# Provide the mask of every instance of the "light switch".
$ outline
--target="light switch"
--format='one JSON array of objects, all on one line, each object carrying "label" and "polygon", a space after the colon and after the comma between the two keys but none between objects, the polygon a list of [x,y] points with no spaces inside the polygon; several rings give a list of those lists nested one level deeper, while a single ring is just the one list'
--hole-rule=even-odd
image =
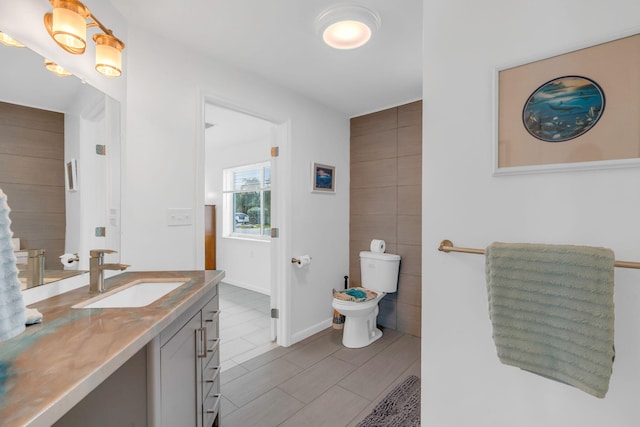
[{"label": "light switch", "polygon": [[119,226],[119,209],[117,208],[110,208],[109,211],[109,224],[116,227]]},{"label": "light switch", "polygon": [[193,221],[193,214],[192,209],[186,208],[169,208],[167,211],[167,222],[168,226],[183,226],[192,225]]}]

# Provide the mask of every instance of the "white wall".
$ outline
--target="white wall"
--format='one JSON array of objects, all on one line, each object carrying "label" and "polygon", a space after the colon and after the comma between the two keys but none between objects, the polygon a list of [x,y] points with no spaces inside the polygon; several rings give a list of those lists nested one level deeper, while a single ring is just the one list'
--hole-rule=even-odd
[{"label": "white wall", "polygon": [[219,238],[217,268],[225,271],[225,275],[224,282],[247,289],[267,295],[271,295],[271,254],[269,241],[247,240],[243,240],[235,238],[223,238]]},{"label": "white wall", "polygon": [[640,419],[640,367],[640,271],[616,268],[616,355],[609,393],[602,401],[574,388],[501,364],[496,357],[488,315],[483,256],[456,253],[446,254],[436,251],[441,239],[449,239],[459,246],[484,248],[493,241],[517,241],[582,244],[611,247],[618,259],[640,261],[640,192],[637,187],[640,169],[629,169],[492,177],[493,121],[493,83],[495,66],[511,65],[599,41],[640,26],[640,4],[636,0],[588,1],[581,0],[522,2],[509,0],[425,2],[424,15],[423,254],[423,309],[422,358],[423,380],[422,418],[425,425],[445,426],[637,426]]},{"label": "white wall", "polygon": [[[314,264],[303,274],[297,271],[292,275],[290,263],[284,268],[283,285],[291,288],[292,316],[289,320],[291,335],[298,339],[321,324],[328,326],[331,318],[331,287],[340,283],[348,267],[348,178],[349,126],[348,119],[286,90],[263,81],[257,76],[234,69],[159,39],[130,23],[128,40],[129,58],[128,62],[126,168],[125,174],[123,224],[123,260],[138,270],[202,269],[197,260],[203,244],[194,227],[167,227],[166,208],[185,208],[200,209],[204,190],[203,178],[196,175],[204,152],[199,131],[202,124],[202,95],[209,95],[289,125],[289,139],[286,156],[292,179],[283,185],[285,196],[289,201],[280,237],[291,250],[291,254],[308,253],[314,257]],[[338,193],[334,195],[318,195],[309,193],[310,162],[315,161],[336,165],[338,173]],[[168,51],[170,60],[165,62]],[[282,262],[289,262],[284,256]]]},{"label": "white wall", "polygon": [[210,131],[205,136],[206,151],[205,170],[205,198],[208,204],[216,204],[216,236],[217,268],[225,271],[224,282],[265,294],[271,295],[271,242],[267,240],[252,240],[224,237],[223,230],[223,169],[268,161],[271,145],[269,137],[269,130],[265,125],[265,137],[261,139],[243,142],[230,145],[221,145],[209,140]]}]

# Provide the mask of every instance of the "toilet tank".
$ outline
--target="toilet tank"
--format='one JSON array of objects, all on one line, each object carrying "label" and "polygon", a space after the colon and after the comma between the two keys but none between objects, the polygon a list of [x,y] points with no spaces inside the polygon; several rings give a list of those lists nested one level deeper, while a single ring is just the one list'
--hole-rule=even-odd
[{"label": "toilet tank", "polygon": [[389,293],[393,293],[397,291],[399,268],[401,256],[394,254],[369,252],[364,251],[360,252],[361,276],[362,287],[375,291]]}]

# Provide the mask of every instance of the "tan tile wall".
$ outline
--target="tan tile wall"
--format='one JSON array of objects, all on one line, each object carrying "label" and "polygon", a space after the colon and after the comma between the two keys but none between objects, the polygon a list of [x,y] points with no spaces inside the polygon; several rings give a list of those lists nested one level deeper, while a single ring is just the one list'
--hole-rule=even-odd
[{"label": "tan tile wall", "polygon": [[422,101],[416,102],[351,119],[350,182],[350,286],[360,286],[359,251],[368,250],[371,239],[385,239],[388,253],[397,253],[402,257],[398,293],[388,295],[380,302],[379,324],[420,337],[421,297],[421,165],[422,143]]},{"label": "tan tile wall", "polygon": [[45,263],[45,270],[63,270],[58,258],[65,252],[66,207],[65,203],[64,146],[64,114],[7,103],[0,102],[0,187],[7,196],[8,203],[11,208],[11,227],[14,237],[21,239],[21,249],[42,249],[46,250]]}]

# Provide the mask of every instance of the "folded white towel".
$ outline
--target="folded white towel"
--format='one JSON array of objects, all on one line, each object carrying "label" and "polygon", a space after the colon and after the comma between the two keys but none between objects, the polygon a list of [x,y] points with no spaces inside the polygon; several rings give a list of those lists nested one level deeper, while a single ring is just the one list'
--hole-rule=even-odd
[{"label": "folded white towel", "polygon": [[41,323],[43,319],[43,316],[37,309],[33,308],[25,308],[25,325],[29,325],[37,323]]}]

